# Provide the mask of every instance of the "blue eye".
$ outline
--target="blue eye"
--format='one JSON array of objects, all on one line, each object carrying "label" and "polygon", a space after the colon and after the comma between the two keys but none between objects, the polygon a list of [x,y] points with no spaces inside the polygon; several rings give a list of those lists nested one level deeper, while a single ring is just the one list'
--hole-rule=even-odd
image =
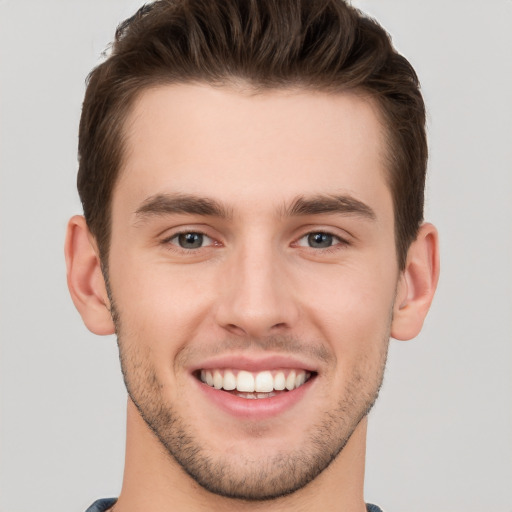
[{"label": "blue eye", "polygon": [[173,244],[178,246],[184,249],[198,249],[207,245],[211,245],[213,241],[211,238],[201,233],[195,232],[188,232],[184,233],[180,233],[172,237],[169,241]]},{"label": "blue eye", "polygon": [[316,248],[325,248],[333,246],[334,236],[327,233],[323,233],[319,232],[320,233],[311,233],[307,235],[307,242],[309,247]]},{"label": "blue eye", "polygon": [[305,235],[298,240],[297,245],[303,247],[307,247],[315,249],[327,249],[340,244],[342,245],[347,243],[344,240],[335,235],[329,233],[323,232],[312,232]]}]

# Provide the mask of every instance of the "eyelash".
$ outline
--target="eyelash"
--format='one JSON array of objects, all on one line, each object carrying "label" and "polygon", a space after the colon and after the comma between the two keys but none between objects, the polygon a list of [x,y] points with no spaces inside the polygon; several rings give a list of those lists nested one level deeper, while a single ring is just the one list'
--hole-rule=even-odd
[{"label": "eyelash", "polygon": [[[316,253],[320,252],[324,254],[328,253],[332,253],[342,249],[350,245],[350,243],[345,239],[328,231],[319,230],[317,231],[313,230],[306,233],[301,236],[293,245],[306,248],[312,250]],[[312,235],[324,235],[328,236],[332,238],[332,245],[325,247],[319,247],[315,248],[308,245],[305,246],[299,245],[299,242],[304,239]]]},{"label": "eyelash", "polygon": [[[161,243],[170,251],[178,252],[185,255],[191,255],[195,253],[200,249],[205,249],[216,246],[221,246],[222,244],[218,242],[207,234],[202,231],[196,230],[183,230],[165,238]],[[327,254],[336,252],[345,248],[351,245],[349,241],[328,231],[320,230],[316,231],[315,230],[306,232],[302,235],[291,244],[294,247],[302,247],[307,250],[313,251],[317,254]],[[194,248],[184,248],[179,246],[178,243],[172,243],[173,240],[177,239],[182,235],[199,235],[208,238],[212,242],[205,246]],[[333,238],[333,244],[327,247],[312,247],[308,245],[301,245],[300,241],[312,235],[325,235]]]},{"label": "eyelash", "polygon": [[[181,253],[181,254],[190,255],[194,253],[198,250],[221,244],[215,241],[214,239],[203,232],[198,230],[186,230],[174,233],[170,236],[165,238],[161,243],[169,250]],[[178,237],[182,235],[200,235],[209,239],[213,242],[213,243],[197,248],[191,248],[187,249],[179,246],[178,243],[172,243],[173,239],[178,239]]]}]

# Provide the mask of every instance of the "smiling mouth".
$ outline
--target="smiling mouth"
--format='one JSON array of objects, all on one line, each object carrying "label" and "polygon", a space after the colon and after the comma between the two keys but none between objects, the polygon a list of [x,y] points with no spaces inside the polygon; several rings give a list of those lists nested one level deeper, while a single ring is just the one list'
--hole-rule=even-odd
[{"label": "smiling mouth", "polygon": [[308,371],[299,369],[277,370],[269,370],[257,372],[250,372],[243,370],[221,369],[204,369],[197,373],[197,377],[205,384],[213,388],[231,393],[241,398],[250,399],[265,399],[273,397],[279,394],[289,392],[300,387],[310,380],[316,374]]}]

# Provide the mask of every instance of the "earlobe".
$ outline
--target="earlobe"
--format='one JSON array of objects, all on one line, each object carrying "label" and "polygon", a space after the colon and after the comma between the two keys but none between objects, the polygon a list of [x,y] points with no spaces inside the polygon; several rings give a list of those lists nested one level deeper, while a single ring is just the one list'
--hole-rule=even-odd
[{"label": "earlobe", "polygon": [[393,314],[393,319],[391,329],[391,337],[400,340],[409,340],[418,335],[420,331],[431,304],[436,289],[439,276],[439,246],[437,229],[431,224],[425,223],[419,229],[417,238],[411,245],[408,252],[406,266],[401,275],[398,285]]},{"label": "earlobe", "polygon": [[114,334],[115,328],[110,312],[110,305],[102,272],[100,260],[96,245],[83,216],[73,216],[68,223],[65,246],[65,254],[67,270],[67,282],[72,299],[86,326],[92,332],[99,335]]}]

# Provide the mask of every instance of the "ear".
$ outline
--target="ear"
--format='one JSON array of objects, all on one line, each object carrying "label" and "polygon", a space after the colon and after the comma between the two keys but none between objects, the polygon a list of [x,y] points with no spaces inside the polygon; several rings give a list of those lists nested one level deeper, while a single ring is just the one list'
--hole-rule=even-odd
[{"label": "ear", "polygon": [[417,237],[408,250],[406,266],[402,272],[399,280],[393,313],[393,319],[391,327],[391,337],[400,340],[409,340],[418,335],[421,330],[423,323],[431,304],[436,289],[439,276],[439,246],[437,229],[431,224],[425,223],[420,227]]},{"label": "ear", "polygon": [[94,238],[90,232],[83,216],[73,216],[68,223],[65,246],[65,255],[67,270],[67,282],[72,299],[86,326],[92,332],[99,335],[113,334],[115,330],[110,311],[110,305],[102,272],[98,250]]}]

